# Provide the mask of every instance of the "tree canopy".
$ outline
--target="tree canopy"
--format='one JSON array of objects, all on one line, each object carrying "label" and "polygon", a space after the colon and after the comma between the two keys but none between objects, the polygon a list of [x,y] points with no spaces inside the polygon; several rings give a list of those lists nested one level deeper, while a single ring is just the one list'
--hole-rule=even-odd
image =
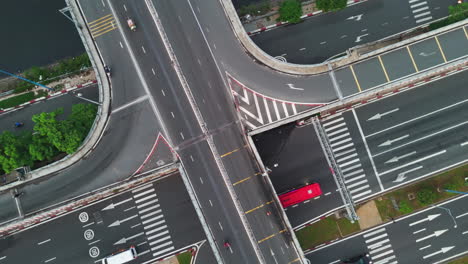
[{"label": "tree canopy", "polygon": [[290,23],[297,23],[301,21],[300,16],[301,18],[302,12],[302,8],[301,3],[297,0],[285,0],[281,5],[279,11],[280,17],[277,19],[280,21],[284,21],[284,22],[288,21]]},{"label": "tree canopy", "polygon": [[319,9],[324,11],[325,12],[339,10],[345,8],[347,5],[347,0],[316,0],[316,7]]}]

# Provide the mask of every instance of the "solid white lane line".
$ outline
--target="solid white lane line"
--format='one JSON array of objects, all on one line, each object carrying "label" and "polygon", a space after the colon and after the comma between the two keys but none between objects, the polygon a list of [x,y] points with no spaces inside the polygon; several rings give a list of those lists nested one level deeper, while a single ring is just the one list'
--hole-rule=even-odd
[{"label": "solid white lane line", "polygon": [[421,13],[417,15],[414,15],[414,18],[422,17],[423,16],[429,15],[432,13],[430,12],[423,12],[425,13]]},{"label": "solid white lane line", "polygon": [[329,138],[330,143],[336,140],[340,139],[344,137],[346,137],[350,135],[350,133],[346,132],[348,133],[345,133],[341,135],[331,138]]},{"label": "solid white lane line", "polygon": [[425,2],[420,2],[416,4],[410,6],[411,10],[412,9],[419,6],[427,4],[426,0]]},{"label": "solid white lane line", "polygon": [[149,193],[154,192],[154,189],[149,189],[151,190],[144,191],[144,192],[133,195],[134,198],[137,198]]},{"label": "solid white lane line", "polygon": [[[164,219],[157,222],[147,226],[144,226],[144,229],[149,229],[161,224],[165,223],[165,220]],[[166,225],[163,227],[167,227]],[[150,232],[149,230],[148,232]]]},{"label": "solid white lane line", "polygon": [[461,233],[464,234],[462,235],[468,234],[468,231],[465,231]]},{"label": "solid white lane line", "polygon": [[427,6],[417,9],[413,10],[412,13],[416,13],[424,10],[427,10],[429,8]]},{"label": "solid white lane line", "polygon": [[56,257],[49,259],[44,261],[44,263],[47,263],[56,259]]},{"label": "solid white lane line", "polygon": [[87,224],[82,226],[84,228],[91,225],[95,224],[95,222],[91,222]]},{"label": "solid white lane line", "polygon": [[101,241],[102,240],[98,240],[94,241],[88,244],[88,245],[92,245],[97,243]]},{"label": "solid white lane line", "polygon": [[223,227],[221,223],[219,221],[218,223],[219,225],[221,230],[223,231]]},{"label": "solid white lane line", "polygon": [[333,124],[344,120],[344,118],[342,117],[340,117],[333,120],[329,121],[328,120],[321,125],[324,127],[324,128],[329,126]]},{"label": "solid white lane line", "polygon": [[344,175],[345,178],[348,178],[354,175],[361,173],[365,172],[364,171],[363,169],[361,169],[345,174]]},{"label": "solid white lane line", "polygon": [[172,246],[163,250],[161,250],[153,254],[153,257],[157,256],[172,250],[176,248]]},{"label": "solid white lane line", "polygon": [[152,184],[148,184],[146,185],[145,185],[136,189],[132,190],[132,193],[135,193],[145,189],[153,186]]},{"label": "solid white lane line", "polygon": [[460,215],[456,216],[457,219],[464,216],[468,215],[468,212],[464,213]]},{"label": "solid white lane line", "polygon": [[145,241],[144,242],[137,244],[137,246],[141,246],[148,243],[149,242]]},{"label": "solid white lane line", "polygon": [[468,141],[464,142],[459,145],[462,146],[468,145]]},{"label": "solid white lane line", "polygon": [[139,223],[130,227],[132,228],[132,229],[141,225],[141,223]]},{"label": "solid white lane line", "polygon": [[346,167],[347,166],[360,161],[360,160],[361,159],[357,158],[355,159],[354,159],[350,161],[346,162],[342,164],[339,164],[339,167],[342,168]]},{"label": "solid white lane line", "polygon": [[[347,184],[350,183],[359,179],[361,179],[365,177],[365,174],[362,174],[362,175],[355,177],[352,178],[348,180],[345,180],[346,185]],[[350,187],[352,186],[348,186],[348,188]],[[367,183],[367,180],[366,181]]]},{"label": "solid white lane line", "polygon": [[42,245],[43,244],[51,241],[51,239],[46,239],[48,240],[45,240],[41,242],[37,243],[37,245]]},{"label": "solid white lane line", "polygon": [[368,246],[369,249],[374,249],[379,247],[388,242],[389,242],[389,239],[384,239],[386,240],[379,241],[373,244]]},{"label": "solid white lane line", "polygon": [[1,258],[0,256],[0,260],[2,260],[6,258],[6,256],[2,256]]},{"label": "solid white lane line", "polygon": [[158,199],[153,199],[155,200],[152,200],[137,206],[138,209],[142,208],[148,205],[158,202]]},{"label": "solid white lane line", "polygon": [[357,164],[342,170],[342,173],[344,173],[360,167],[361,167],[361,166],[360,162],[359,164]]},{"label": "solid white lane line", "polygon": [[136,208],[136,206],[132,206],[132,207],[125,209],[124,208],[124,212],[126,212]]},{"label": "solid white lane line", "polygon": [[146,95],[144,95],[130,102],[112,110],[111,113],[113,114],[118,112],[133,105],[148,99],[150,98]]},{"label": "solid white lane line", "polygon": [[350,190],[350,194],[353,194],[359,191],[370,188],[370,185],[366,185],[352,190]]},{"label": "solid white lane line", "polygon": [[329,133],[328,132],[337,129],[335,128],[339,128],[346,125],[346,123],[344,122],[342,123],[340,123],[336,125],[326,128],[324,128],[325,132]]},{"label": "solid white lane line", "polygon": [[426,230],[426,228],[425,228],[418,230],[412,233],[415,234],[422,232]]},{"label": "solid white lane line", "polygon": [[135,200],[135,203],[139,204],[137,203],[139,203],[150,199],[156,197],[156,194],[150,194],[152,195],[148,195],[147,197],[137,200]]},{"label": "solid white lane line", "polygon": [[336,158],[341,156],[352,152],[356,152],[356,149],[355,148],[351,148],[353,149],[346,150],[342,152],[336,153],[335,152],[335,156]]},{"label": "solid white lane line", "polygon": [[415,160],[405,164],[392,169],[388,170],[384,172],[380,173],[380,176],[384,175],[389,173],[400,169],[411,165],[417,163],[434,157],[442,154],[446,153],[446,150],[442,150],[442,151],[437,152],[419,159]]},{"label": "solid white lane line", "polygon": [[161,206],[158,204],[155,205],[150,207],[142,210],[138,212],[141,214],[145,213],[146,212],[157,208]]},{"label": "solid white lane line", "polygon": [[420,0],[409,0],[409,2],[410,4],[416,2]]},{"label": "solid white lane line", "polygon": [[146,220],[142,222],[143,225],[147,225],[146,224],[161,218],[163,217],[162,213],[161,215],[159,215],[153,218]]},{"label": "solid white lane line", "polygon": [[384,228],[380,228],[382,229],[379,229],[369,233],[363,235],[364,238],[367,238],[380,233],[384,232],[386,229]]},{"label": "solid white lane line", "polygon": [[334,147],[350,141],[353,139],[349,137],[347,138],[342,140],[338,142],[336,142],[332,144],[330,144],[330,147],[334,148],[332,147]]},{"label": "solid white lane line", "polygon": [[334,131],[330,133],[327,133],[327,134],[329,138],[335,135],[349,130],[347,129],[349,128],[345,127],[344,128]]},{"label": "solid white lane line", "polygon": [[358,155],[357,153],[353,153],[353,154],[347,156],[336,160],[336,161],[338,164],[341,163],[341,162],[346,160],[357,156]]},{"label": "solid white lane line", "polygon": [[428,17],[415,21],[417,22],[415,23],[419,23],[427,21],[432,19],[432,16]]},{"label": "solid white lane line", "polygon": [[466,99],[461,101],[447,106],[439,109],[420,116],[414,118],[403,122],[393,126],[387,128],[377,132],[370,134],[364,137],[370,137],[387,131],[394,128],[399,127],[404,125],[418,120],[437,113],[454,107],[461,104],[468,102],[468,99]]},{"label": "solid white lane line", "polygon": [[354,146],[354,144],[352,143],[351,143],[338,147],[335,149],[332,148],[332,149],[334,152],[344,149]]},{"label": "solid white lane line", "polygon": [[338,260],[334,261],[327,264],[334,264],[342,262],[340,261],[342,260]]},{"label": "solid white lane line", "polygon": [[169,231],[167,230],[165,231],[164,231],[160,233],[158,233],[154,235],[147,238],[148,240],[152,240],[153,239],[169,233]]},{"label": "solid white lane line", "polygon": [[156,75],[154,68],[152,68],[152,71],[153,75]]},{"label": "solid white lane line", "polygon": [[430,245],[425,246],[418,249],[420,250],[423,250],[428,248],[432,246]]},{"label": "solid white lane line", "polygon": [[161,213],[163,211],[160,209],[155,211],[150,213],[149,213],[145,215],[140,216],[141,219],[144,219],[157,214]]}]

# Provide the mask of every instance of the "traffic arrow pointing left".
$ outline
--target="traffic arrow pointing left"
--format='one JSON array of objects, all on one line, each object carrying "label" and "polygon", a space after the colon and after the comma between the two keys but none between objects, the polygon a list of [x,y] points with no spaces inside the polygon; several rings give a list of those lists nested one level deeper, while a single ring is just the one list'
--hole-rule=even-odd
[{"label": "traffic arrow pointing left", "polygon": [[122,220],[118,220],[114,222],[107,227],[110,227],[119,226],[121,224],[134,218],[138,217],[138,215],[135,215],[131,216]]}]

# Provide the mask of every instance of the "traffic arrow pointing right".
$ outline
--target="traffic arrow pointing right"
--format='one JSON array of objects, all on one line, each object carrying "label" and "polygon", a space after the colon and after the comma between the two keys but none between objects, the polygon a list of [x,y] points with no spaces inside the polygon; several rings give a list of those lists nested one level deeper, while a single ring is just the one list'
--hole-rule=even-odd
[{"label": "traffic arrow pointing right", "polygon": [[427,221],[431,221],[435,219],[436,218],[442,214],[436,214],[434,215],[429,215],[425,218],[409,224],[409,226],[411,226]]},{"label": "traffic arrow pointing right", "polygon": [[449,247],[445,247],[441,248],[441,250],[435,252],[427,255],[423,256],[423,259],[425,259],[441,253],[445,253],[449,251],[455,247],[453,246]]},{"label": "traffic arrow pointing right", "polygon": [[441,235],[447,231],[449,230],[447,229],[443,230],[440,230],[436,231],[431,235],[426,236],[416,240],[416,242],[420,242],[424,240],[428,239],[432,237],[437,237]]}]

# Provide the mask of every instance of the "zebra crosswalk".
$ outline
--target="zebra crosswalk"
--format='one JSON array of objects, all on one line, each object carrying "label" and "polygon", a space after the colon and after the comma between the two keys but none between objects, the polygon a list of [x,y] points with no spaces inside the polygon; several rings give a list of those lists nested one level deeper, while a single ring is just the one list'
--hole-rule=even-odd
[{"label": "zebra crosswalk", "polygon": [[397,264],[398,262],[395,255],[387,233],[385,228],[381,228],[363,235],[366,244],[369,251],[370,258],[371,258],[374,264]]},{"label": "zebra crosswalk", "polygon": [[428,2],[423,0],[409,0],[409,4],[414,18],[415,19],[417,24],[428,21],[432,19],[431,13],[429,9]]},{"label": "zebra crosswalk", "polygon": [[162,210],[158,201],[157,195],[152,184],[148,184],[132,191],[133,198],[135,202],[138,215],[144,231],[146,238],[154,257],[158,257],[175,249],[172,242],[170,233],[166,224]]},{"label": "zebra crosswalk", "polygon": [[327,136],[336,161],[344,177],[346,185],[353,199],[357,199],[369,194],[372,192],[356,149],[346,123],[341,114],[337,114],[334,118],[322,122],[322,125]]}]

